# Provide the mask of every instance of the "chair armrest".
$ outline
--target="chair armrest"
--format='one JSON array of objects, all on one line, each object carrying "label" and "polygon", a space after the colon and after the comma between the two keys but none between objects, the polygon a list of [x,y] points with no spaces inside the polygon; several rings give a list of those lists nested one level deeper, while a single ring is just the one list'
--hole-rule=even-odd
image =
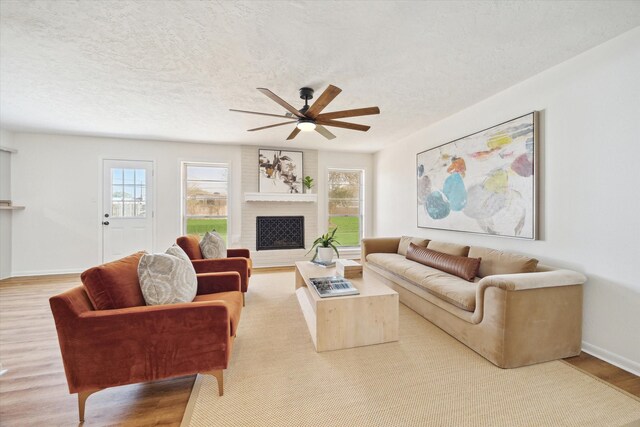
[{"label": "chair armrest", "polygon": [[478,282],[478,287],[483,287],[494,286],[506,290],[514,291],[550,287],[566,286],[573,285],[584,284],[587,280],[585,276],[574,271],[561,269],[541,272],[526,273],[507,274],[487,276]]},{"label": "chair armrest", "polygon": [[246,292],[247,288],[249,273],[249,268],[248,259],[243,257],[235,257],[233,258],[207,259],[197,260],[192,260],[192,262],[197,274],[219,272],[227,272],[234,271],[240,273],[241,283],[241,288],[242,292]]},{"label": "chair armrest", "polygon": [[239,257],[250,258],[250,250],[248,249],[240,248],[237,248],[233,249],[227,249],[227,257]]},{"label": "chair armrest", "polygon": [[361,247],[361,262],[366,262],[366,256],[371,253],[397,253],[398,248],[400,240],[400,238],[366,238],[362,240]]},{"label": "chair armrest", "polygon": [[235,272],[209,273],[197,274],[198,288],[197,295],[234,291],[241,291],[241,282],[240,273],[233,271]]},{"label": "chair armrest", "polygon": [[167,305],[133,307],[122,309],[82,312],[76,317],[60,323],[56,320],[59,340],[69,387],[71,393],[190,374],[227,367],[231,346],[229,309],[224,301],[199,302]]}]

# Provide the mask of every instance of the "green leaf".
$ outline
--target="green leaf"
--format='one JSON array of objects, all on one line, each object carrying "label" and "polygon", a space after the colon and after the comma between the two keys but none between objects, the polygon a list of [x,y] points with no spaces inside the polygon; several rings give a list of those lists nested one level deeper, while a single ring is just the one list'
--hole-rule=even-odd
[{"label": "green leaf", "polygon": [[332,247],[336,254],[338,258],[340,257],[339,253],[336,247],[337,246],[335,246],[332,244],[329,245]]}]

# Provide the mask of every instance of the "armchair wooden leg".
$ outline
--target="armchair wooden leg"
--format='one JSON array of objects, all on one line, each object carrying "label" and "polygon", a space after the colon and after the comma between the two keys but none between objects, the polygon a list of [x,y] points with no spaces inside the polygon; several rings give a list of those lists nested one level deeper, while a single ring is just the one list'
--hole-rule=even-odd
[{"label": "armchair wooden leg", "polygon": [[85,408],[86,401],[90,395],[101,390],[92,390],[88,391],[78,392],[78,402],[79,416],[79,420],[81,423],[84,422]]},{"label": "armchair wooden leg", "polygon": [[243,291],[242,295],[243,303],[243,308],[245,305],[245,294]]},{"label": "armchair wooden leg", "polygon": [[219,396],[223,396],[223,370],[215,370],[213,371],[205,372],[205,374],[214,376],[217,380],[218,386]]}]

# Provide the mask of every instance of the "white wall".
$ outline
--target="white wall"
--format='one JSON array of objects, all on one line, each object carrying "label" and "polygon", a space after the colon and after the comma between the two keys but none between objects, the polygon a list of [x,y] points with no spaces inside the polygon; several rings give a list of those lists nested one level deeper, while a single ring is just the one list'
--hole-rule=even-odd
[{"label": "white wall", "polygon": [[[14,133],[12,145],[20,151],[12,160],[12,191],[15,200],[27,208],[13,217],[12,276],[73,272],[77,272],[100,263],[102,238],[101,173],[103,159],[150,160],[154,162],[155,176],[155,226],[154,251],[164,251],[182,234],[181,213],[181,161],[191,161],[229,163],[231,167],[230,188],[230,204],[232,211],[240,212],[240,147],[213,145],[57,135]],[[239,222],[230,221],[229,236],[239,236]],[[230,246],[238,243],[231,241]]]},{"label": "white wall", "polygon": [[[3,232],[2,241],[12,255],[11,260],[2,253],[3,262],[11,265],[9,276],[18,276],[78,272],[102,262],[102,159],[150,160],[154,162],[155,176],[155,218],[154,251],[164,251],[182,233],[181,212],[181,162],[187,161],[229,163],[231,167],[229,202],[231,207],[228,233],[231,247],[253,247],[255,243],[255,215],[243,215],[243,191],[257,191],[257,166],[252,161],[243,173],[243,152],[257,152],[257,147],[132,140],[109,138],[40,134],[12,133],[11,145],[19,150],[19,154],[13,156],[11,188],[15,201],[27,209],[13,214],[13,224],[8,227],[13,239],[6,239]],[[311,150],[305,156],[305,174],[310,174],[316,179],[319,203],[304,208],[311,208],[307,241],[312,241],[325,230],[327,205],[326,191],[327,169],[333,167],[365,169],[366,185],[366,234],[371,235],[373,212],[372,198],[373,154],[318,152]],[[256,266],[291,265],[295,260],[304,259],[305,250],[271,254],[263,260],[256,256]],[[277,205],[281,214],[296,214],[290,212],[292,204]],[[253,234],[247,233],[252,228]]]},{"label": "white wall", "polygon": [[[21,211],[0,210],[0,279],[6,278],[11,276],[11,257],[12,227],[12,218],[15,212]],[[11,157],[15,155],[7,151],[0,151],[0,200],[11,200]],[[13,134],[0,128],[0,146],[8,148],[13,148],[12,138]]]},{"label": "white wall", "polygon": [[[443,240],[491,247],[531,254],[545,263],[575,269],[589,276],[584,295],[583,349],[640,375],[640,282],[638,271],[640,256],[640,181],[637,163],[640,157],[640,30],[636,29],[422,130],[378,153],[375,158],[376,168],[376,235],[417,235]],[[540,202],[540,241],[528,241],[416,228],[416,182],[415,169],[416,153],[532,111],[541,111]]]}]

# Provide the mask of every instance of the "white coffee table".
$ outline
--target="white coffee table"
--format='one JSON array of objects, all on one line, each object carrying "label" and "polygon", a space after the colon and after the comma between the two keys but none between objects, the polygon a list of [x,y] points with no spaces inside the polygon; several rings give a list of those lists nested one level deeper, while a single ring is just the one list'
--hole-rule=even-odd
[{"label": "white coffee table", "polygon": [[336,297],[321,298],[309,282],[309,278],[332,276],[336,275],[335,268],[326,269],[306,261],[296,262],[296,295],[317,352],[349,348],[389,342],[398,341],[398,328],[399,296],[396,292],[365,272],[362,278],[348,278],[359,291],[360,295]]}]

